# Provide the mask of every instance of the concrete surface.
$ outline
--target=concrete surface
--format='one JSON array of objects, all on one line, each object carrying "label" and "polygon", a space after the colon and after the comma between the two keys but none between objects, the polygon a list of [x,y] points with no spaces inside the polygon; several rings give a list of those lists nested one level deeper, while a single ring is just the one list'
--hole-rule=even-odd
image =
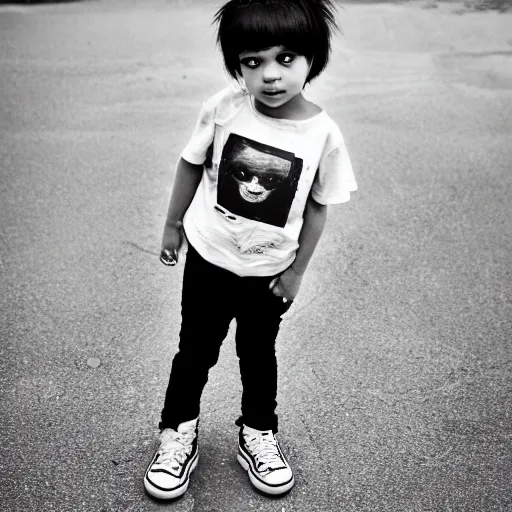
[{"label": "concrete surface", "polygon": [[157,503],[143,493],[142,476],[151,454],[170,363],[177,345],[182,267],[166,269],[157,261],[160,237],[176,159],[192,128],[201,101],[223,86],[225,80],[209,26],[215,2],[107,1],[0,9],[0,82],[1,164],[0,271],[1,509],[7,511],[142,511],[211,512],[454,511],[483,512],[512,510],[511,347],[512,38],[510,14],[462,13],[461,4],[404,4],[348,5],[339,13],[345,36],[336,41],[331,67],[309,92],[342,126],[361,188],[349,204],[332,208],[327,227],[296,304],[289,312],[279,339],[281,441],[296,472],[296,486],[287,496],[273,500],[254,492],[236,460],[236,426],[241,388],[231,331],[204,395],[201,435],[201,459],[188,493],[175,503]]}]

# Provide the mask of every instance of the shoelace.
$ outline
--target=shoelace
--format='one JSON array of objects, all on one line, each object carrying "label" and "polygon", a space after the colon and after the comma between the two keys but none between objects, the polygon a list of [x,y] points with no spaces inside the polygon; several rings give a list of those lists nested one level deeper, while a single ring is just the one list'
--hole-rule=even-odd
[{"label": "shoelace", "polygon": [[181,466],[185,461],[187,456],[192,452],[192,443],[195,437],[195,431],[193,430],[182,432],[177,432],[170,429],[164,431],[161,436],[161,445],[158,452],[160,455],[160,459],[157,464],[167,465],[174,470],[179,470]]},{"label": "shoelace", "polygon": [[255,458],[257,463],[258,471],[263,472],[284,468],[285,466],[279,452],[275,439],[270,433],[256,434],[248,434],[244,433],[244,437],[247,447]]}]

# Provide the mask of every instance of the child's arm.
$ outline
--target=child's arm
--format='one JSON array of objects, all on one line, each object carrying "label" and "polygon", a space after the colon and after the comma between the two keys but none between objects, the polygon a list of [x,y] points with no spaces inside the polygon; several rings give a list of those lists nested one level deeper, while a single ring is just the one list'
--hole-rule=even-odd
[{"label": "child's arm", "polygon": [[182,227],[182,220],[194,196],[201,179],[204,166],[192,164],[181,158],[178,164],[168,209],[167,217],[162,240],[162,251],[169,251],[174,260],[178,261],[178,252],[181,246],[183,238]]},{"label": "child's arm", "polygon": [[293,300],[298,293],[301,283],[302,277],[313,254],[324,228],[327,214],[327,206],[317,202],[310,196],[307,202],[304,214],[304,222],[298,239],[299,247],[297,251],[295,259],[291,266],[282,273],[272,290],[275,295],[283,297],[289,300]]}]

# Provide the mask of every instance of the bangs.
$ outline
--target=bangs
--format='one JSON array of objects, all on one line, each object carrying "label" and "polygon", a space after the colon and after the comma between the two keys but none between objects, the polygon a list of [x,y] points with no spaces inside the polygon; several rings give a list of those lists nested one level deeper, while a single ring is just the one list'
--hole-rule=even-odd
[{"label": "bangs", "polygon": [[308,49],[308,37],[313,31],[312,25],[302,11],[290,5],[276,6],[267,6],[257,3],[235,12],[231,24],[229,32],[229,41],[219,40],[223,49],[225,44],[229,45],[229,53],[238,55],[245,51],[258,51],[277,46],[283,46],[300,54],[308,56],[313,53],[313,49]]}]

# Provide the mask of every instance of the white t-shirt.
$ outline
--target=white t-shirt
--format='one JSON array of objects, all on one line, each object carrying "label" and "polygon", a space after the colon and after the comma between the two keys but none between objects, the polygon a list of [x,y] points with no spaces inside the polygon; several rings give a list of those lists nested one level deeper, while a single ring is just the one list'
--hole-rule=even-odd
[{"label": "white t-shirt", "polygon": [[184,160],[204,167],[202,179],[184,218],[184,227],[188,240],[204,259],[215,265],[226,269],[240,276],[271,276],[285,270],[295,259],[307,199],[310,193],[315,201],[323,205],[346,202],[357,188],[350,161],[342,135],[337,125],[324,111],[307,120],[286,120],[267,117],[256,110],[248,93],[234,87],[227,87],[204,103],[192,136],[181,155]]}]

